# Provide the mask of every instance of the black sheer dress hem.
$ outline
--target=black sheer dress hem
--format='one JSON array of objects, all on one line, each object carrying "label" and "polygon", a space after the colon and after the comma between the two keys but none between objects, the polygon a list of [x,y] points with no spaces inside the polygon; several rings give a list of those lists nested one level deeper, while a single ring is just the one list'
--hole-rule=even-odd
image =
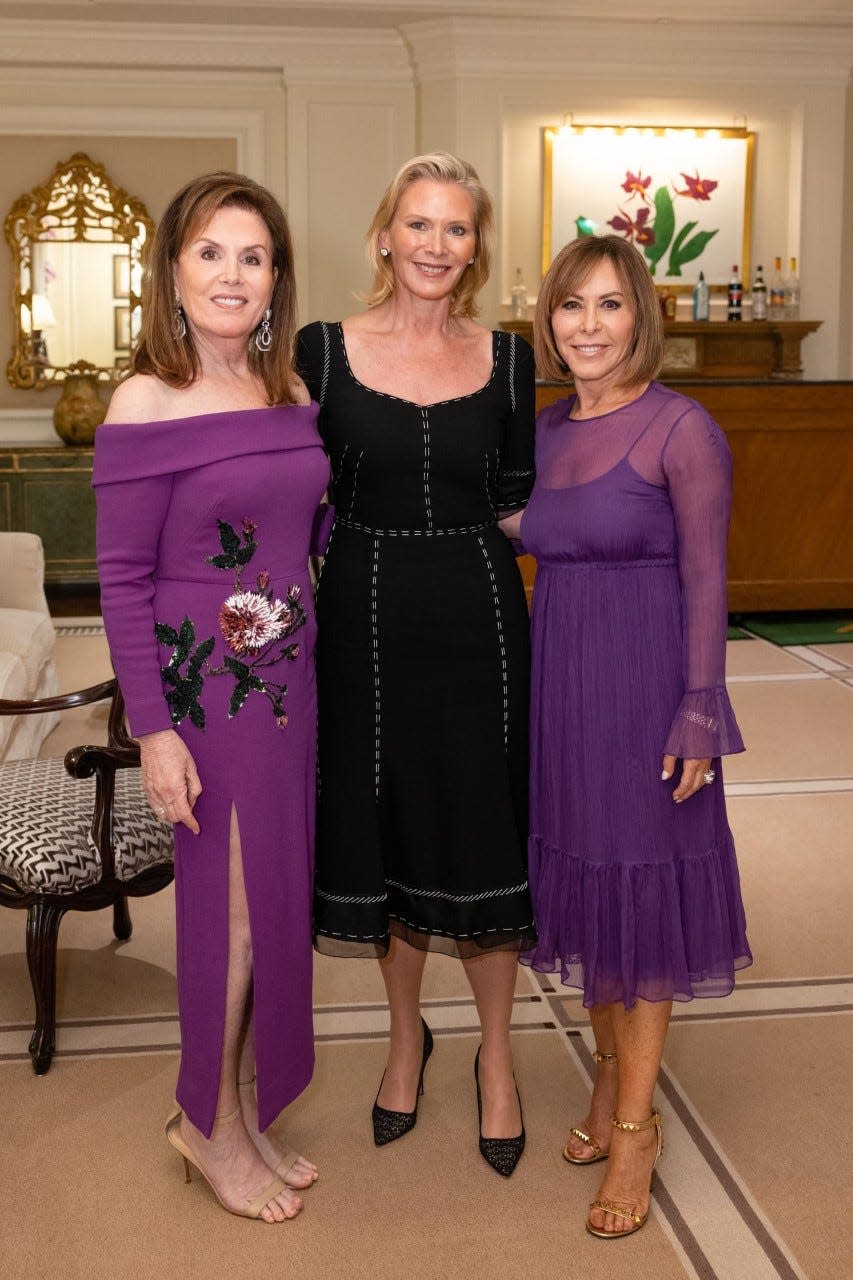
[{"label": "black sheer dress hem", "polygon": [[385,958],[389,952],[392,938],[396,937],[417,949],[446,955],[463,961],[496,951],[508,951],[518,954],[536,943],[536,931],[532,921],[519,927],[489,930],[481,933],[465,935],[454,935],[438,932],[392,918],[388,921],[388,932],[382,935],[360,936],[321,931],[315,927],[314,946],[318,953],[337,958]]}]

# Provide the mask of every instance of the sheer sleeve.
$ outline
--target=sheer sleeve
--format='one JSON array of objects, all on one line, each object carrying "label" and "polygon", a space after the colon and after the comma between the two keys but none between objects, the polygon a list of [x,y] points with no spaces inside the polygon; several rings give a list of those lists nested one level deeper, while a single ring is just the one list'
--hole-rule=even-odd
[{"label": "sheer sleeve", "polygon": [[173,727],[161,682],[159,649],[156,637],[153,605],[154,575],[158,559],[159,537],[171,498],[172,476],[159,476],[102,484],[96,487],[97,513],[97,559],[101,592],[101,607],[113,665],[125,699],[130,730],[136,736]]},{"label": "sheer sleeve", "polygon": [[533,352],[529,345],[514,334],[509,334],[510,350],[509,369],[511,400],[511,411],[504,435],[498,478],[497,507],[500,516],[508,515],[525,507],[530,496],[534,480],[534,437],[535,391]]},{"label": "sheer sleeve", "polygon": [[727,623],[726,552],[731,503],[731,455],[723,432],[701,407],[692,403],[674,426],[663,448],[662,463],[674,512],[682,604],[685,693],[672,724],[664,751],[681,758],[699,759],[740,752],[745,749],[725,685],[725,658]]}]

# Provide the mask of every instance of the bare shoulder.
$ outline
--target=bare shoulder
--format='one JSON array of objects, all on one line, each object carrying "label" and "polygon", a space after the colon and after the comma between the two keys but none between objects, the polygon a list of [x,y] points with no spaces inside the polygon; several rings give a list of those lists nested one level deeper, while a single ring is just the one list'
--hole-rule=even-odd
[{"label": "bare shoulder", "polygon": [[140,423],[158,420],[163,413],[167,398],[168,389],[156,376],[136,374],[122,381],[114,391],[105,420],[108,423]]},{"label": "bare shoulder", "polygon": [[341,322],[345,335],[373,332],[380,327],[377,323],[377,319],[384,308],[378,306],[347,317]]},{"label": "bare shoulder", "polygon": [[291,378],[290,387],[294,400],[297,405],[308,406],[311,402],[311,397],[307,387],[301,377],[294,373]]}]

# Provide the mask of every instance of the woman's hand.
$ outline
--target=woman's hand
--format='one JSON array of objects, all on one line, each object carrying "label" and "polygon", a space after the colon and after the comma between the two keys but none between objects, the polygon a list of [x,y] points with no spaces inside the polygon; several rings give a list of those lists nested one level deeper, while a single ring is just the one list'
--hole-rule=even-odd
[{"label": "woman's hand", "polygon": [[160,817],[171,823],[184,823],[193,834],[199,834],[200,828],[192,810],[202,788],[192,756],[180,737],[174,730],[165,730],[143,735],[139,738],[143,786],[152,809]]},{"label": "woman's hand", "polygon": [[521,510],[499,518],[498,522],[498,526],[502,533],[512,542],[520,542],[521,532],[521,522],[523,511]]},{"label": "woman's hand", "polygon": [[[691,796],[706,785],[705,776],[711,765],[711,758],[703,759],[683,759],[681,776],[673,793],[673,799],[677,804]],[[662,781],[667,781],[672,777],[676,766],[676,756],[666,754],[663,758]]]}]

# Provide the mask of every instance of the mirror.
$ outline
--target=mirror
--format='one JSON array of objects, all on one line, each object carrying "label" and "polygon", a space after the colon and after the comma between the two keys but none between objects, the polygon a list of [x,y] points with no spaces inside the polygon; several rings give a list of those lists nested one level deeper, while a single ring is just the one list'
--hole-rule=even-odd
[{"label": "mirror", "polygon": [[41,389],[82,373],[103,382],[117,381],[128,366],[131,347],[140,330],[143,266],[155,227],[143,204],[113,184],[102,167],[80,152],[56,167],[46,184],[20,196],[5,219],[5,234],[13,255],[13,298],[15,342],[6,375],[14,387]]}]

